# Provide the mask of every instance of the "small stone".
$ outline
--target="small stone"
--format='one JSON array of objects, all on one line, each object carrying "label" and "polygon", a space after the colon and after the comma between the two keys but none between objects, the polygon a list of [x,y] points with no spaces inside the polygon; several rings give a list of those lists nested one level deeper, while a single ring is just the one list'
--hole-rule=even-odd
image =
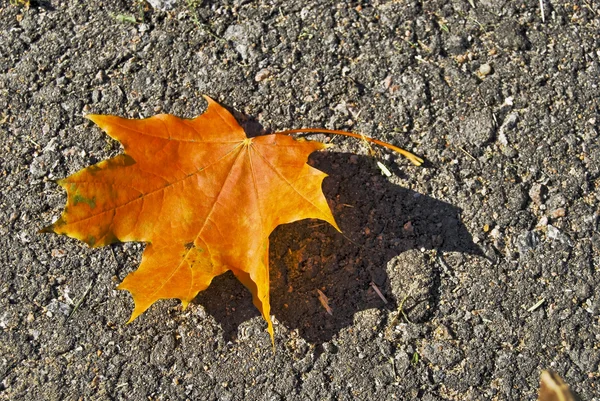
[{"label": "small stone", "polygon": [[132,57],[132,59],[127,60],[123,66],[122,69],[123,74],[127,75],[135,71],[135,61]]},{"label": "small stone", "polygon": [[558,319],[562,321],[568,319],[572,314],[571,310],[569,309],[563,309],[558,315]]},{"label": "small stone", "polygon": [[508,115],[505,119],[502,125],[504,131],[505,130],[511,130],[515,128],[518,117],[518,113],[514,112]]},{"label": "small stone", "polygon": [[382,81],[382,85],[384,89],[389,89],[392,83],[392,77],[393,76],[389,75]]},{"label": "small stone", "polygon": [[331,45],[336,45],[339,41],[336,35],[332,31],[332,33],[326,36],[324,40],[325,43]]},{"label": "small stone", "polygon": [[348,110],[347,105],[343,100],[341,103],[339,103],[334,107],[334,111],[341,113],[345,115],[349,115],[349,111]]},{"label": "small stone", "polygon": [[526,231],[518,236],[516,239],[516,245],[518,249],[519,253],[523,254],[524,253],[535,248],[540,242],[538,233],[534,231]]},{"label": "small stone", "polygon": [[93,90],[92,95],[92,101],[93,103],[97,103],[99,102],[101,97],[100,92],[99,90]]},{"label": "small stone", "polygon": [[525,35],[525,28],[514,21],[507,20],[500,24],[495,31],[496,40],[502,48],[510,50],[526,50],[529,45],[529,41]]},{"label": "small stone", "polygon": [[460,54],[462,55],[456,55],[455,59],[458,64],[462,64],[466,62],[467,61],[467,57],[468,56]]},{"label": "small stone", "polygon": [[29,167],[30,174],[37,178],[41,178],[50,172],[55,162],[57,162],[55,154],[48,152],[34,158]]},{"label": "small stone", "polygon": [[453,337],[450,331],[447,326],[446,326],[442,324],[435,328],[433,335],[435,339],[442,340],[449,340],[453,339]]},{"label": "small stone", "polygon": [[547,228],[546,235],[548,238],[570,246],[572,245],[571,240],[568,235],[567,235],[563,233],[557,228],[551,225],[548,225]]},{"label": "small stone", "polygon": [[518,113],[514,112],[508,115],[504,120],[498,131],[498,140],[502,145],[507,146],[508,144],[508,139],[506,135],[506,131],[512,130],[516,127],[516,123],[518,118]]},{"label": "small stone", "polygon": [[566,211],[565,208],[559,208],[554,210],[550,214],[553,219],[555,219],[560,218],[565,216],[566,215]]},{"label": "small stone", "polygon": [[46,306],[47,312],[47,317],[51,317],[55,314],[59,313],[67,317],[70,315],[71,311],[71,306],[59,301],[56,299],[52,299],[50,303]]},{"label": "small stone", "polygon": [[511,189],[508,194],[508,200],[507,205],[509,209],[513,211],[517,211],[525,209],[527,205],[527,192],[522,186],[518,186]]},{"label": "small stone", "polygon": [[475,111],[462,122],[459,130],[451,139],[461,146],[469,144],[479,149],[483,149],[484,145],[492,140],[494,136],[494,122],[491,114],[486,110],[482,110],[480,111]]},{"label": "small stone", "polygon": [[508,140],[505,133],[503,131],[499,131],[499,133],[497,139],[500,144],[504,146],[507,146],[508,144]]},{"label": "small stone", "polygon": [[479,73],[483,76],[486,76],[490,74],[492,70],[490,64],[486,63],[484,64],[482,64],[479,69]]},{"label": "small stone", "polygon": [[530,188],[529,192],[529,196],[534,203],[538,205],[544,203],[546,196],[547,192],[547,188],[544,185],[540,184],[535,184]]},{"label": "small stone", "polygon": [[51,256],[55,258],[61,258],[67,255],[66,251],[65,251],[61,249],[53,249],[51,252]]},{"label": "small stone", "polygon": [[504,155],[509,158],[515,158],[517,157],[519,153],[518,152],[515,148],[507,146],[506,146],[501,149],[501,150],[503,154]]},{"label": "small stone", "polygon": [[256,82],[260,82],[264,80],[270,76],[271,75],[271,71],[267,68],[263,68],[257,72],[255,76],[255,80]]},{"label": "small stone", "polygon": [[[59,141],[57,137],[54,137],[50,139],[50,140],[44,148],[43,151],[43,153],[50,152],[55,152],[57,149],[59,145]],[[45,135],[49,132],[47,131],[44,135]]]},{"label": "small stone", "polygon": [[173,8],[176,3],[176,0],[148,0],[148,2],[154,9],[163,11],[167,11]]},{"label": "small stone", "polygon": [[331,342],[327,342],[323,344],[323,347],[324,351],[330,354],[336,354],[338,351],[338,347],[334,344]]},{"label": "small stone", "polygon": [[468,40],[464,36],[458,35],[451,35],[446,41],[446,48],[449,53],[455,55],[459,55],[463,53],[467,49],[469,45]]},{"label": "small stone", "polygon": [[257,22],[248,22],[250,23],[242,24],[230,25],[226,30],[222,36],[227,40],[233,42],[235,50],[239,53],[243,60],[255,60],[258,56],[255,46],[259,41],[259,37],[262,32],[260,24]]},{"label": "small stone", "polygon": [[194,311],[194,314],[201,320],[206,318],[207,316],[207,314],[205,308],[199,305]]},{"label": "small stone", "polygon": [[162,337],[156,341],[153,349],[150,355],[150,363],[151,363],[157,366],[164,366],[172,361],[174,351],[176,347],[176,340],[174,335],[170,334],[167,334]]},{"label": "small stone", "polygon": [[494,239],[499,239],[503,237],[503,235],[497,227],[496,227],[492,229],[490,233],[490,237],[491,237]]},{"label": "small stone", "polygon": [[583,283],[578,283],[575,287],[575,294],[582,300],[586,299],[592,296],[593,293],[592,288],[588,283],[582,282]]},{"label": "small stone", "polygon": [[99,70],[95,77],[94,81],[98,83],[102,83],[104,82],[106,78],[105,74],[103,70]]}]

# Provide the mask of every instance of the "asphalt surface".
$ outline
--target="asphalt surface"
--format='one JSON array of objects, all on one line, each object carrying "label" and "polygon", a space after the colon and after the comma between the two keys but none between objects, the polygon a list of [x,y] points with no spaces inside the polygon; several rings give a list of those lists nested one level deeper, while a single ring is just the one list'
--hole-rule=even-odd
[{"label": "asphalt surface", "polygon": [[[49,2],[0,2],[0,180],[0,400],[431,400],[535,399],[541,369],[555,370],[582,400],[599,400],[600,324],[599,148],[600,6],[596,1],[554,1],[461,0],[344,2],[238,1],[176,1],[172,9],[160,10],[141,1]],[[139,263],[144,244],[130,243],[95,249],[69,238],[37,233],[60,215],[66,195],[54,181],[121,152],[119,145],[82,117],[89,112],[139,118],[165,112],[191,118],[203,112],[205,93],[229,108],[251,135],[294,128],[320,127],[358,132],[410,149],[428,160],[425,167],[415,167],[400,157],[378,148],[372,157],[364,143],[347,138],[312,136],[336,145],[310,158],[313,165],[330,174],[322,186],[343,234],[316,220],[280,226],[271,236],[271,294],[276,348],[273,352],[265,323],[252,305],[250,294],[231,274],[222,275],[183,312],[178,300],[161,301],[130,325],[125,324],[134,305],[128,293],[114,288]],[[320,304],[318,289],[328,297],[332,315]],[[376,162],[385,164],[393,176],[383,175]]]}]

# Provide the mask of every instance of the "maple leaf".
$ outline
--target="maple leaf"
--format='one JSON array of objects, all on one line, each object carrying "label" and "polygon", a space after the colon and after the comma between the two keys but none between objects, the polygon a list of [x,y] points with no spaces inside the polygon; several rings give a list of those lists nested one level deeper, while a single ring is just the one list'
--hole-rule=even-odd
[{"label": "maple leaf", "polygon": [[[252,292],[253,302],[268,324],[268,330],[273,340],[273,328],[270,318],[268,254],[270,233],[279,225],[309,218],[324,220],[339,230],[321,189],[326,174],[306,164],[309,154],[328,147],[321,142],[298,140],[283,133],[248,138],[231,113],[206,96],[208,107],[205,113],[191,121],[164,114],[140,120],[132,120],[108,115],[87,115],[90,120],[123,145],[125,153],[81,170],[57,183],[67,191],[67,202],[60,219],[41,231],[66,235],[83,241],[95,248],[115,242],[138,241],[147,243],[139,268],[128,275],[117,288],[131,292],[135,306],[129,321],[132,321],[159,299],[179,298],[185,308],[198,293],[209,286],[213,278],[230,270]],[[324,130],[330,132],[360,137],[355,134]],[[294,130],[285,133],[304,132],[311,130]]]}]

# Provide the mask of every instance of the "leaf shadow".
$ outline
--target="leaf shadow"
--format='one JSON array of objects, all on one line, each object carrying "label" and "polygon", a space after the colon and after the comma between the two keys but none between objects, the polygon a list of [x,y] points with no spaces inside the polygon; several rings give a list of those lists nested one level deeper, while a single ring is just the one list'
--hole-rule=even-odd
[{"label": "leaf shadow", "polygon": [[[380,174],[372,158],[345,153],[317,152],[311,156],[310,163],[330,176],[324,180],[323,189],[343,234],[338,233],[334,228],[319,220],[307,220],[280,226],[270,236],[271,314],[290,330],[297,329],[301,337],[317,346],[331,340],[341,329],[353,325],[356,312],[372,308],[396,309],[401,301],[395,298],[386,267],[391,260],[409,250],[424,249],[484,256],[460,220],[461,210],[450,204],[393,184]],[[199,294],[195,301],[203,306],[221,325],[226,341],[236,338],[238,325],[259,314],[252,304],[250,293],[229,273],[216,278],[208,289]],[[427,290],[431,305],[427,308],[428,317],[436,310],[440,279],[436,272]],[[320,302],[317,288],[328,297],[333,314],[328,314]],[[405,309],[418,308],[421,301],[415,298],[411,303],[404,305]],[[387,304],[379,297],[372,283],[377,287],[387,300]]]}]

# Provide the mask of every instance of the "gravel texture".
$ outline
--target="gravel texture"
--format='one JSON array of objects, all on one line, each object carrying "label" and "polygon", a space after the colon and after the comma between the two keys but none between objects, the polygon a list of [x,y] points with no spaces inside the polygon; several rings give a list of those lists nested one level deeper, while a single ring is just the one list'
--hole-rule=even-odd
[{"label": "gravel texture", "polygon": [[[0,399],[13,400],[432,400],[535,399],[541,369],[556,370],[582,400],[599,400],[600,325],[599,146],[600,7],[596,1],[542,0],[543,15],[539,1],[465,0],[330,2],[178,0],[145,2],[33,0],[29,9],[5,1],[0,4],[0,134],[2,138],[0,216]],[[304,127],[321,127],[356,131],[408,148],[428,159],[421,169],[379,148],[373,158],[360,140],[320,136],[336,146],[313,156],[310,162],[330,175],[322,185],[343,234],[316,220],[281,226],[271,235],[271,297],[276,339],[273,353],[264,322],[253,307],[249,293],[229,274],[220,277],[183,312],[178,301],[161,301],[133,323],[125,325],[133,306],[130,295],[114,288],[139,262],[144,244],[130,243],[95,249],[65,237],[37,233],[60,215],[66,195],[53,181],[120,152],[120,146],[82,117],[89,112],[139,118],[165,112],[188,118],[204,112],[204,93],[229,107],[250,134]],[[317,288],[327,296],[334,313],[330,316],[319,302]],[[393,172],[392,178],[382,175],[377,160]]]}]

